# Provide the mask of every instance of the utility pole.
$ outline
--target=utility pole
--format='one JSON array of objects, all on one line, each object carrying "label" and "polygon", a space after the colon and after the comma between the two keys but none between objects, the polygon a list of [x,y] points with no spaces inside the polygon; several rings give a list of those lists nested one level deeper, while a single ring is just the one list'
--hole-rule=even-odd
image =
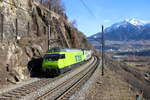
[{"label": "utility pole", "polygon": [[102,66],[101,71],[102,69],[102,77],[104,74],[104,56],[105,56],[104,52],[105,54],[104,49],[104,26],[102,24],[102,36],[100,37],[101,41],[97,41],[96,38],[91,38],[89,39],[94,39],[96,41],[100,43],[101,51],[99,52],[101,52]]},{"label": "utility pole", "polygon": [[1,14],[1,33],[2,31],[1,35],[3,41],[3,37],[4,25],[4,15]]},{"label": "utility pole", "polygon": [[104,74],[104,26],[102,24],[102,37],[101,38],[102,48],[101,53],[102,51],[102,77]]},{"label": "utility pole", "polygon": [[27,28],[27,36],[29,36],[30,28],[30,23],[28,21]]},{"label": "utility pole", "polygon": [[40,0],[41,4],[43,4],[43,0]]},{"label": "utility pole", "polygon": [[18,19],[16,19],[16,40],[18,36]]},{"label": "utility pole", "polygon": [[50,30],[51,32],[50,27],[50,23],[48,26],[48,50],[50,50]]}]

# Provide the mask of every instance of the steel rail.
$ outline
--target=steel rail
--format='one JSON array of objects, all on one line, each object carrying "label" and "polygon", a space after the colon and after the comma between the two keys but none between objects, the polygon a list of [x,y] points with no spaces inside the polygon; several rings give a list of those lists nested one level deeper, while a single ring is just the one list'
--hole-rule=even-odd
[{"label": "steel rail", "polygon": [[22,86],[11,90],[7,92],[5,92],[1,94],[0,95],[0,100],[11,100],[16,99],[14,100],[21,98],[22,96],[26,96],[26,95],[31,93],[42,87],[43,87],[56,80],[61,78],[68,73],[70,72],[66,72],[66,73],[59,76],[53,79],[49,78],[51,79],[44,79],[46,78],[42,79],[41,79],[32,83],[26,84]]},{"label": "steel rail", "polygon": [[69,87],[60,95],[56,98],[54,99],[57,100],[63,100],[68,99],[71,94],[74,94],[72,93],[76,91],[75,90],[79,87],[90,78],[90,77],[94,72],[98,66],[99,65],[99,61],[97,57],[97,62],[96,63],[92,68],[88,70],[89,71],[85,73],[87,74],[84,74],[81,78],[74,82],[74,84],[73,84]]},{"label": "steel rail", "polygon": [[[95,58],[94,62],[89,65],[88,69],[86,68],[75,75],[71,78],[62,83],[58,85],[52,89],[48,91],[42,95],[36,98],[36,100],[42,100],[48,97],[50,97],[50,100],[56,99],[66,92],[68,89],[68,88],[63,91],[64,92],[58,92],[61,91],[61,88],[65,87],[63,88],[67,87],[66,86],[70,88],[71,87],[75,85],[80,81],[85,78],[86,75],[89,75],[90,72],[94,72],[89,70],[91,70],[96,67],[92,67],[96,65],[97,67],[98,60],[99,59],[95,57],[94,60]],[[60,95],[54,96],[52,96],[56,91],[58,95],[59,94]],[[66,85],[70,84],[69,85],[69,86]]]}]

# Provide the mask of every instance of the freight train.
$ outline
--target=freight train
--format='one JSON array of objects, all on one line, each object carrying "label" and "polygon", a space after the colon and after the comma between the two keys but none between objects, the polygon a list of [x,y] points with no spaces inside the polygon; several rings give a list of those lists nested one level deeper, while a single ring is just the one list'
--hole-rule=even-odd
[{"label": "freight train", "polygon": [[42,65],[42,69],[46,75],[53,74],[57,74],[57,75],[59,74],[67,71],[74,67],[78,64],[90,59],[91,57],[91,50],[74,49],[66,48],[53,48],[49,50],[48,50],[45,55],[43,61]]}]

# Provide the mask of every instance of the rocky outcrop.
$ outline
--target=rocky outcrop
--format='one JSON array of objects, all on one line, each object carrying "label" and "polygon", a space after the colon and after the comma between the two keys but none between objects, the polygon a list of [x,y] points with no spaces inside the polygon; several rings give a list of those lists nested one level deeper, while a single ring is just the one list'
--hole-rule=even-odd
[{"label": "rocky outcrop", "polygon": [[0,80],[4,80],[1,82],[5,84],[8,82],[14,83],[17,82],[31,78],[30,77],[30,70],[28,69],[28,65],[30,61],[34,58],[38,58],[42,57],[45,49],[45,40],[42,39],[44,38],[38,37],[37,40],[33,39],[29,37],[22,37],[20,40],[16,41],[15,40],[10,42],[2,42],[0,45],[1,49],[0,51],[1,55],[0,66],[1,64],[0,68],[3,73],[1,74],[4,74],[0,76]]},{"label": "rocky outcrop", "polygon": [[32,70],[39,70],[41,67],[42,58],[48,47],[47,38],[48,29],[48,25],[52,26],[51,27],[51,42],[50,40],[51,47],[75,48],[89,49],[89,48],[93,49],[92,45],[88,43],[87,39],[86,38],[83,34],[73,27],[73,25],[68,22],[64,17],[53,12],[48,10],[48,9],[43,6],[38,2],[34,0],[0,0],[0,40],[1,38],[0,47],[0,55],[0,84],[14,83],[20,81],[25,80],[30,78]]}]

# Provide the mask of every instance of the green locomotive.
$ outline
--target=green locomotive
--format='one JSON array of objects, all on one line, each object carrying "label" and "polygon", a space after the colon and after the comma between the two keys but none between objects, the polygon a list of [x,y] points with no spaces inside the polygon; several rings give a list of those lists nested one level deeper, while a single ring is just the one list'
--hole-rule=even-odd
[{"label": "green locomotive", "polygon": [[[43,71],[47,73],[48,74],[59,73],[64,72],[70,69],[76,64],[83,62],[85,60],[87,60],[87,54],[84,54],[88,52],[85,50],[77,49],[59,48],[53,48],[51,49],[47,52],[46,53],[44,57],[43,64],[42,62],[42,67]],[[88,59],[90,58],[89,56]]]}]

